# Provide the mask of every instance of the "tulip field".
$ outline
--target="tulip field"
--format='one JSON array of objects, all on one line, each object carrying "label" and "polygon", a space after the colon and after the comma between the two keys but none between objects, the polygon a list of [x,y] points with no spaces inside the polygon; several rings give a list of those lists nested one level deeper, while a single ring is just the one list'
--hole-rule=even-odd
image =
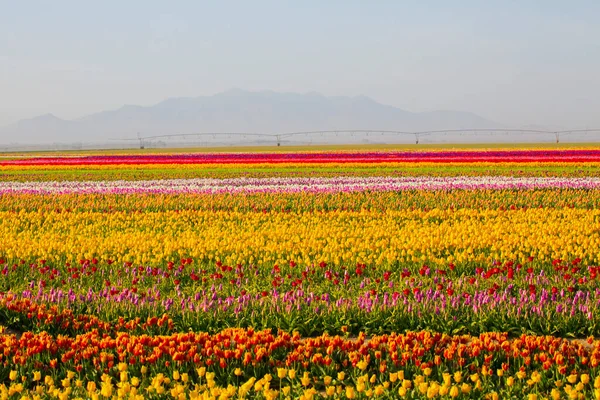
[{"label": "tulip field", "polygon": [[19,154],[0,156],[0,399],[317,399],[321,398],[444,399],[600,399],[600,148],[371,150],[203,153],[72,153],[44,155]]}]

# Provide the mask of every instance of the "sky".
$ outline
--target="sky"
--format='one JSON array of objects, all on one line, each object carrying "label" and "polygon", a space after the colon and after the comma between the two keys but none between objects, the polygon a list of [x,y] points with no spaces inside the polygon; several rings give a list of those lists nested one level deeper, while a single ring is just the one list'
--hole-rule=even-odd
[{"label": "sky", "polygon": [[567,128],[600,127],[600,2],[596,0],[406,1],[305,0],[205,1],[16,1],[0,0],[0,126],[48,112],[69,120],[95,112],[117,108],[125,104],[152,105],[170,97],[210,95],[233,88],[295,92],[319,92],[325,95],[366,95],[382,103],[412,111],[453,110],[470,111],[500,123],[518,126],[537,125]]}]

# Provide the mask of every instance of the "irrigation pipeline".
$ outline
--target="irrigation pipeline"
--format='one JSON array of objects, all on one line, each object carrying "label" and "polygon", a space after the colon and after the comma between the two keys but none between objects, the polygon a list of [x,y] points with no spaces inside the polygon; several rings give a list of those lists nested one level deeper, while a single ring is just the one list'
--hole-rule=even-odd
[{"label": "irrigation pipeline", "polygon": [[552,131],[548,130],[524,129],[501,129],[494,128],[490,129],[454,129],[419,131],[412,131],[364,129],[342,130],[327,130],[305,131],[278,133],[236,132],[209,132],[185,134],[171,134],[143,136],[138,133],[137,138],[133,139],[118,139],[121,140],[135,140],[139,141],[139,146],[143,149],[146,144],[154,140],[173,138],[204,137],[211,137],[215,138],[219,137],[258,138],[271,139],[279,146],[281,146],[283,139],[298,136],[314,136],[347,135],[354,136],[358,135],[373,136],[381,135],[404,136],[414,136],[415,144],[419,144],[421,137],[425,136],[454,134],[463,135],[469,134],[498,133],[532,134],[549,136],[550,135],[554,136],[556,143],[560,143],[561,137],[573,134],[579,134],[600,133],[600,129],[583,129]]}]

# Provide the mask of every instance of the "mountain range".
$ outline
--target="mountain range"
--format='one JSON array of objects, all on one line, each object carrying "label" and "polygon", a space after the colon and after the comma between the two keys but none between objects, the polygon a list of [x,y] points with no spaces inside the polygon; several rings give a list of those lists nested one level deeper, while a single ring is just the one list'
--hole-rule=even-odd
[{"label": "mountain range", "polygon": [[366,96],[346,97],[341,96],[329,97],[314,92],[302,94],[267,91],[253,92],[235,89],[210,96],[170,98],[152,106],[126,105],[118,109],[100,112],[76,119],[67,120],[48,114],[20,121],[0,129],[0,144],[17,143],[22,144],[81,143],[106,142],[121,139],[135,139],[140,132],[141,136],[225,132],[283,133],[300,131],[364,129],[381,130],[418,131],[444,129],[503,128],[501,124],[486,119],[470,112],[456,111],[411,112],[380,103]]}]

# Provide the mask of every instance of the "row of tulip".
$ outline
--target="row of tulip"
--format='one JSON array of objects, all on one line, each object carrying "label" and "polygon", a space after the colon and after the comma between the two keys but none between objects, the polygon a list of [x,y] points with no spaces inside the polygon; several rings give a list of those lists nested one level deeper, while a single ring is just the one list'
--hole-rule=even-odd
[{"label": "row of tulip", "polygon": [[492,176],[488,177],[448,177],[440,178],[424,176],[425,177],[346,177],[324,178],[262,178],[205,179],[152,180],[148,181],[61,181],[33,182],[0,182],[0,195],[15,193],[34,194],[108,193],[125,194],[142,194],[146,193],[169,194],[190,193],[194,194],[281,193],[326,193],[372,191],[382,192],[389,191],[424,190],[476,190],[539,189],[600,189],[600,178],[576,178],[532,177],[528,178]]},{"label": "row of tulip", "polygon": [[86,211],[78,212],[0,211],[0,255],[9,261],[45,259],[55,263],[75,262],[81,259],[111,259],[120,263],[129,262],[139,265],[159,265],[188,256],[201,263],[220,261],[229,265],[241,264],[270,267],[292,261],[307,265],[324,262],[336,265],[362,263],[379,266],[394,266],[418,262],[440,265],[454,263],[462,267],[471,263],[489,264],[494,260],[522,260],[530,256],[542,261],[579,258],[592,265],[600,262],[600,210],[572,209],[530,209],[513,210],[441,209],[426,210],[301,212],[260,212],[179,210],[159,212],[137,212],[117,211],[110,213]]},{"label": "row of tulip", "polygon": [[350,338],[325,335],[313,338],[281,332],[229,329],[212,335],[204,333],[186,333],[167,336],[134,336],[124,333],[108,336],[92,332],[72,337],[53,337],[46,334],[0,335],[0,380],[0,398],[47,395],[62,398],[82,397],[91,398],[316,398],[323,397],[348,399],[372,397],[389,398],[542,398],[588,398],[600,395],[600,342],[591,338],[587,341],[572,341],[544,336],[523,336],[510,340],[506,334],[490,333],[477,336],[452,336],[426,332]]},{"label": "row of tulip", "polygon": [[577,208],[592,209],[600,207],[600,190],[553,188],[551,189],[521,190],[514,189],[462,190],[416,190],[375,192],[371,191],[326,193],[315,194],[306,192],[294,193],[195,194],[189,193],[168,194],[164,193],[134,193],[128,194],[102,193],[86,194],[76,193],[62,194],[54,193],[41,195],[20,193],[5,193],[0,202],[0,211],[80,212],[91,211],[110,213],[117,211],[139,212],[151,212],[173,210],[264,212],[272,211],[283,212],[314,212],[343,210],[350,211],[372,210],[373,211],[417,209],[425,210],[438,209],[487,209],[510,210],[532,208]]},{"label": "row of tulip", "polygon": [[528,150],[501,150],[465,150],[455,151],[451,150],[431,151],[390,151],[362,152],[358,151],[332,152],[254,153],[214,153],[134,155],[127,155],[52,157],[37,157],[15,158],[0,160],[0,165],[83,165],[106,164],[216,164],[241,163],[245,164],[268,163],[272,164],[281,163],[363,163],[398,162],[438,162],[442,163],[457,162],[462,163],[485,162],[569,162],[573,163],[594,162],[600,162],[600,149]]},{"label": "row of tulip", "polygon": [[223,179],[245,177],[261,178],[280,177],[336,177],[340,176],[355,177],[379,177],[384,176],[399,177],[422,176],[444,177],[463,176],[508,176],[531,177],[576,177],[583,178],[600,176],[600,163],[556,163],[391,163],[370,164],[366,163],[352,163],[342,164],[336,163],[303,165],[299,164],[226,164],[222,165],[210,164],[149,164],[145,165],[131,164],[58,165],[51,166],[45,165],[22,166],[18,165],[0,166],[0,181],[9,182],[90,180],[96,181],[109,180],[147,180],[213,178]]},{"label": "row of tulip", "polygon": [[330,265],[322,261],[317,265],[299,265],[292,261],[284,265],[227,265],[220,262],[209,265],[187,258],[159,267],[116,264],[113,260],[83,259],[73,264],[58,265],[45,260],[28,264],[24,261],[12,264],[0,259],[3,289],[11,292],[0,296],[0,321],[14,329],[76,334],[93,328],[108,332],[126,329],[132,332],[166,333],[189,329],[214,332],[229,326],[259,327],[300,331],[308,335],[340,331],[344,326],[352,332],[379,333],[428,328],[450,333],[462,332],[477,333],[493,330],[507,331],[513,334],[528,332],[574,336],[597,335],[600,331],[599,315],[595,312],[600,301],[600,290],[596,289],[600,268],[583,264],[581,259],[559,260],[545,264],[529,256],[522,264],[512,262],[484,264],[431,266],[408,262],[400,266]]}]

